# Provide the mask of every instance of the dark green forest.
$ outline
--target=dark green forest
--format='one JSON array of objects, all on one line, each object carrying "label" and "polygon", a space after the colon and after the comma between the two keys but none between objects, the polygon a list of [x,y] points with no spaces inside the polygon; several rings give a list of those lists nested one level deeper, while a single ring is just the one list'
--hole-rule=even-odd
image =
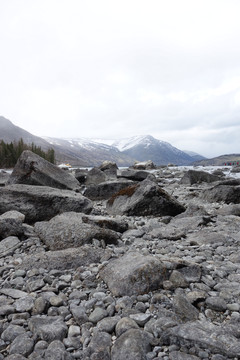
[{"label": "dark green forest", "polygon": [[52,148],[47,151],[46,152],[42,150],[40,146],[37,146],[33,143],[30,145],[24,143],[22,138],[17,142],[6,143],[2,140],[1,139],[0,146],[0,168],[10,168],[14,167],[17,161],[21,154],[24,150],[30,150],[36,154],[40,156],[46,160],[52,163],[55,163],[55,153],[53,149]]}]

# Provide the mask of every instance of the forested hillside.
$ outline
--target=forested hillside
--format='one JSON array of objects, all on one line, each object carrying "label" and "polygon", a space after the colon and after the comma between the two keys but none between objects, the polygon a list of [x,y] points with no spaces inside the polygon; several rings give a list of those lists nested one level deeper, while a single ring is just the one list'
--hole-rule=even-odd
[{"label": "forested hillside", "polygon": [[43,151],[41,147],[37,146],[33,143],[30,145],[25,144],[22,138],[17,142],[15,141],[10,143],[6,143],[2,140],[0,143],[0,167],[3,168],[9,168],[14,167],[19,157],[24,150],[30,150],[45,159],[52,163],[55,163],[55,153],[53,149],[50,149],[46,151]]}]

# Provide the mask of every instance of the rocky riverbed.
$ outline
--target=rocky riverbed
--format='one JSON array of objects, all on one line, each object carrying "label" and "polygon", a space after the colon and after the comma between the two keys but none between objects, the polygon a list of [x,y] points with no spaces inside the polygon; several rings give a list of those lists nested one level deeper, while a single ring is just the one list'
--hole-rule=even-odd
[{"label": "rocky riverbed", "polygon": [[[151,170],[128,169],[123,172],[108,164],[91,172],[78,171],[69,175],[71,180],[66,188],[56,189],[59,175],[55,173],[54,188],[45,183],[36,185],[33,180],[14,180],[18,168],[10,181],[4,173],[0,194],[0,338],[0,359],[16,360],[29,359],[134,360],[189,360],[206,359],[219,360],[240,358],[240,207],[239,195],[240,182],[218,169],[212,174],[169,167]],[[65,173],[64,182],[68,181]],[[38,175],[35,169],[34,178]]]}]

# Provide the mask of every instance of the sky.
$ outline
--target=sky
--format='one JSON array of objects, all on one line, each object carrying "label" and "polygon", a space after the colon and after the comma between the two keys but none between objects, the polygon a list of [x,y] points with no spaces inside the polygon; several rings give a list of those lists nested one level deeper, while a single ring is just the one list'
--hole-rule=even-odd
[{"label": "sky", "polygon": [[151,135],[158,139],[165,141],[182,150],[191,150],[208,157],[240,152],[240,0],[12,0],[0,0],[0,114],[34,135],[64,138],[75,138],[80,137],[110,139],[128,138],[137,135]]}]

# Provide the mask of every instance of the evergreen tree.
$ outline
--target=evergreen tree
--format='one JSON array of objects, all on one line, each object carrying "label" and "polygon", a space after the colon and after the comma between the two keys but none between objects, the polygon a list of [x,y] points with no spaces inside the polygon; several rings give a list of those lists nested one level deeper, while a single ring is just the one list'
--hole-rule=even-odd
[{"label": "evergreen tree", "polygon": [[0,146],[0,167],[3,168],[10,168],[14,167],[18,159],[24,150],[30,150],[48,161],[52,163],[55,163],[55,154],[54,149],[50,149],[46,152],[42,150],[40,146],[37,146],[33,143],[30,145],[25,144],[22,138],[17,142],[16,141],[9,143],[11,144],[6,143],[2,140],[1,139]]}]

